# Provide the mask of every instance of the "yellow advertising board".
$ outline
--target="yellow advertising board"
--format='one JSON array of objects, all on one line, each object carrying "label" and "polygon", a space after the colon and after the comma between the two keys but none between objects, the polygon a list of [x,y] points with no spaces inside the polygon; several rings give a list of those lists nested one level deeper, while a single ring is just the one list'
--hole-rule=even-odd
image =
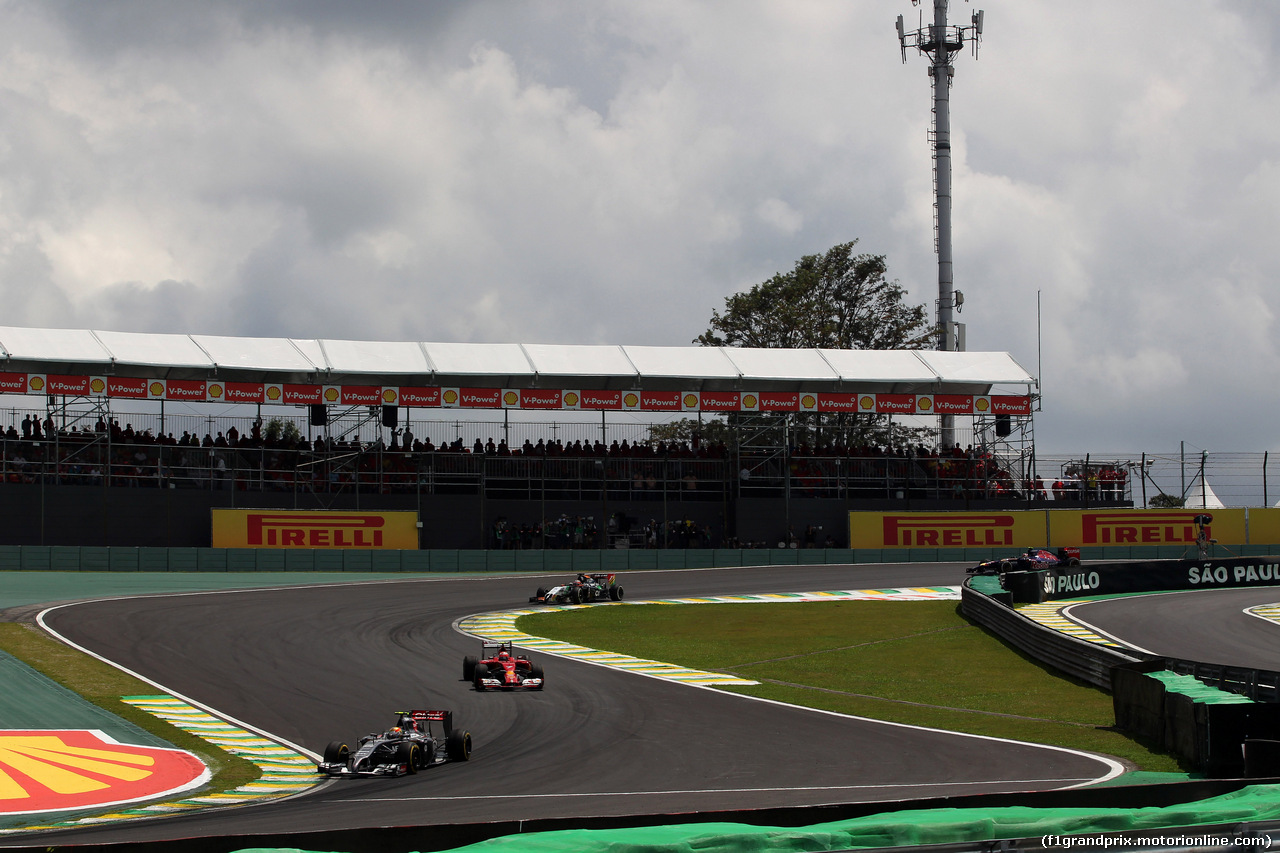
[{"label": "yellow advertising board", "polygon": [[[1250,544],[1262,544],[1275,545],[1280,544],[1280,508],[1269,507],[1267,508],[1255,508],[1248,510],[1248,531]],[[1211,511],[1216,525],[1217,511]],[[1222,541],[1220,537],[1214,536]]]},{"label": "yellow advertising board", "polygon": [[385,549],[417,550],[418,546],[417,514],[413,512],[316,511],[247,509],[213,509],[212,546],[216,548]]},{"label": "yellow advertising board", "polygon": [[1225,544],[1240,544],[1259,541],[1246,526],[1246,509],[1109,509],[1105,510],[1057,510],[1049,512],[1050,542],[1055,545],[1077,545],[1083,547],[1108,546],[1177,545],[1195,545],[1198,528],[1194,520],[1197,515],[1208,514],[1212,520],[1206,527],[1207,536]]},{"label": "yellow advertising board", "polygon": [[1048,532],[1045,511],[996,511],[992,512],[850,512],[850,548],[967,548],[1000,547],[1025,548],[1045,545]]}]

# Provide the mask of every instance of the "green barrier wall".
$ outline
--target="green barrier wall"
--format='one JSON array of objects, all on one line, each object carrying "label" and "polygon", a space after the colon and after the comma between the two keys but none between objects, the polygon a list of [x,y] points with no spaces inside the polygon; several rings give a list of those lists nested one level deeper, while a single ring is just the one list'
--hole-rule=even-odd
[{"label": "green barrier wall", "polygon": [[[482,572],[562,572],[635,571],[649,569],[688,569],[739,566],[943,562],[975,563],[1012,554],[1009,548],[841,549],[759,549],[483,551],[473,550],[433,550],[411,551],[355,549],[241,549],[0,545],[0,571],[197,572]],[[1081,549],[1083,560],[1177,559],[1190,556],[1182,546],[1105,547]],[[1213,555],[1264,556],[1275,550],[1273,546],[1219,546]]]}]

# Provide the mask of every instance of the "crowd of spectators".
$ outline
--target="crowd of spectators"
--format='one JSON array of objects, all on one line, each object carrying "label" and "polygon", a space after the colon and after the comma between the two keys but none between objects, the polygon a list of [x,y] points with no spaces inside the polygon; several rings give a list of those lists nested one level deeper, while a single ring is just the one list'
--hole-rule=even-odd
[{"label": "crowd of spectators", "polygon": [[[607,490],[606,498],[659,500],[672,496],[717,500],[729,490],[763,496],[785,491],[793,497],[1012,499],[1108,502],[1125,500],[1127,470],[1123,463],[1067,465],[1050,485],[1037,476],[1026,482],[1014,477],[988,450],[958,445],[944,451],[922,445],[886,446],[800,443],[784,453],[772,450],[733,452],[723,442],[677,441],[528,439],[510,448],[505,440],[440,441],[414,435],[409,425],[365,441],[353,433],[311,437],[256,420],[242,434],[233,422],[225,430],[163,432],[101,417],[92,425],[58,429],[52,419],[27,416],[4,431],[0,467],[5,482],[35,482],[42,474],[61,483],[100,484],[106,476],[113,485],[331,492],[351,488],[386,492],[464,488],[484,477],[491,494],[515,497],[585,497],[584,489]],[[485,467],[481,460],[500,460]]]}]

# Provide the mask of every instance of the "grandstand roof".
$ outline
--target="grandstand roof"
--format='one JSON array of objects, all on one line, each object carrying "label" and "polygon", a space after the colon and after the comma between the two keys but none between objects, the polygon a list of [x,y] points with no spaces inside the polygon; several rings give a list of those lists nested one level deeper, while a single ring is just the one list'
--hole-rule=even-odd
[{"label": "grandstand roof", "polygon": [[996,386],[1018,386],[1027,394],[1036,380],[1006,352],[879,351],[815,349],[768,349],[643,346],[359,341],[324,339],[260,338],[0,326],[0,371],[43,375],[82,374],[153,378],[261,382],[453,386],[485,388],[582,388],[664,390],[855,391],[889,393],[989,394]]}]

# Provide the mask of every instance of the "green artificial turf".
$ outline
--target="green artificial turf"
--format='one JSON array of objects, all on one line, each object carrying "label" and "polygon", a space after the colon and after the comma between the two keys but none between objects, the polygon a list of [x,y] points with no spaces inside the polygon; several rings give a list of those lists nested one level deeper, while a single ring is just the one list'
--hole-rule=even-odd
[{"label": "green artificial turf", "polygon": [[1176,758],[1150,749],[1115,728],[1110,694],[1055,673],[961,616],[955,601],[892,602],[888,601],[653,605],[584,608],[520,616],[516,628],[527,633],[697,669],[729,673],[762,682],[756,686],[722,688],[733,692],[882,720],[1034,742],[1112,755],[1143,771],[1179,772]]}]

